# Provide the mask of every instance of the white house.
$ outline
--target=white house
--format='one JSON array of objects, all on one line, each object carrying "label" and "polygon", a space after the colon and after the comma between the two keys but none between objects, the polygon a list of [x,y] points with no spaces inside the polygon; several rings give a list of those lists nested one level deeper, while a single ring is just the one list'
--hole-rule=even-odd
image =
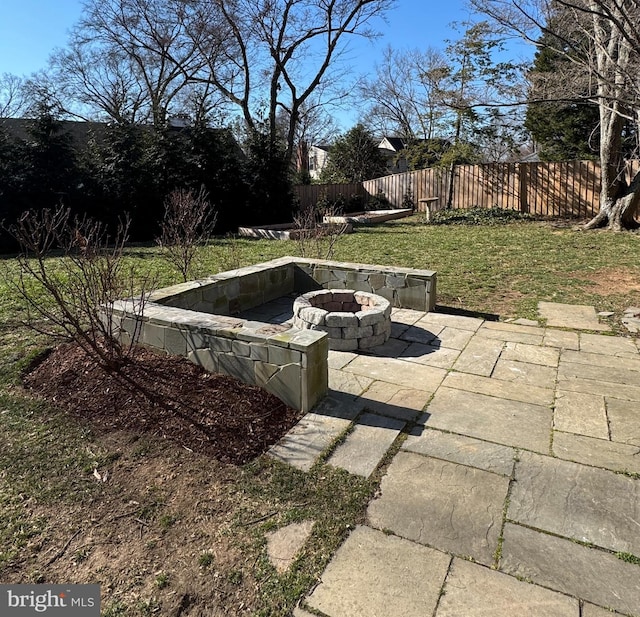
[{"label": "white house", "polygon": [[311,178],[315,180],[319,178],[321,172],[325,166],[328,158],[328,154],[330,147],[329,145],[312,145],[309,149],[309,165],[308,167]]}]

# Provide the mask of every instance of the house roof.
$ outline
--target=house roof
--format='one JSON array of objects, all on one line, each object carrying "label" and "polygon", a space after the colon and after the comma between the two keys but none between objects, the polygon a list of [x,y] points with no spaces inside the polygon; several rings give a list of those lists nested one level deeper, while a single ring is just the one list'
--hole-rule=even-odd
[{"label": "house roof", "polygon": [[[111,123],[107,123],[83,121],[59,120],[63,134],[69,135],[73,146],[83,148],[89,140],[90,136],[101,138]],[[27,141],[31,139],[29,130],[35,119],[27,118],[0,118],[0,129],[4,129],[9,136],[17,140]],[[221,134],[225,134],[232,139],[237,154],[242,155],[243,153],[232,132],[226,128],[212,128],[208,130]],[[190,131],[193,127],[187,126],[175,126],[169,125],[168,129],[170,133],[177,134]],[[150,131],[154,129],[153,125],[135,125],[143,130]]]},{"label": "house roof", "polygon": [[[61,120],[60,123],[62,132],[69,135],[74,143],[81,144],[86,142],[90,133],[99,133],[103,131],[107,125],[103,123],[79,121]],[[29,131],[35,120],[30,118],[0,118],[0,128],[4,129],[8,135],[16,139],[27,141],[31,138]]]},{"label": "house roof", "polygon": [[382,149],[386,149],[391,150],[395,152],[405,149],[406,145],[406,142],[404,138],[399,137],[383,136],[379,146]]}]

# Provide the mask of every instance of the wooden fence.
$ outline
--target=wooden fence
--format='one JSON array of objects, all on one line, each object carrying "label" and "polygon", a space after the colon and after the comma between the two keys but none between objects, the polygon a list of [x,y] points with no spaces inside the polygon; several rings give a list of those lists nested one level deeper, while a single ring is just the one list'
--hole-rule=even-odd
[{"label": "wooden fence", "polygon": [[[393,207],[400,207],[408,196],[420,207],[420,199],[438,197],[434,210],[445,209],[451,191],[451,207],[463,209],[474,207],[511,209],[546,216],[571,216],[583,218],[594,216],[599,209],[600,195],[600,166],[598,161],[572,161],[557,163],[536,162],[532,163],[503,163],[456,166],[452,183],[449,169],[433,168],[388,176],[363,182],[361,187],[368,196],[383,194]],[[355,195],[360,184],[346,185],[313,185],[309,187],[296,187],[297,194],[302,204],[315,203],[313,195]],[[627,168],[627,181],[640,169],[640,161],[631,161]]]}]

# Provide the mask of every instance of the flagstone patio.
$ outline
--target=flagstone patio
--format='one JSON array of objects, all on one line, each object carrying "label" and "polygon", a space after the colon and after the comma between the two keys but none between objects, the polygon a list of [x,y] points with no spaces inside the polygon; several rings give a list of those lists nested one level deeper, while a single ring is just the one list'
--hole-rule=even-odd
[{"label": "flagstone patio", "polygon": [[[293,615],[304,617],[314,612],[332,617],[452,617],[501,616],[602,617],[613,613],[640,616],[640,353],[637,340],[566,329],[485,321],[476,318],[401,309],[392,314],[392,339],[367,353],[330,352],[329,395],[271,450],[273,456],[306,471],[328,452],[326,463],[366,477],[382,465],[381,489],[368,506],[366,524],[354,529],[327,567],[318,584]],[[346,435],[333,451],[334,440]]]}]

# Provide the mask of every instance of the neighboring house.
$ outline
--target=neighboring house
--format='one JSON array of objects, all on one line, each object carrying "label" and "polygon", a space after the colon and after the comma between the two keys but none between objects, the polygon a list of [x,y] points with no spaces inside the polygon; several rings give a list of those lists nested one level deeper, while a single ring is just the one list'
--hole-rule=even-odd
[{"label": "neighboring house", "polygon": [[330,147],[329,145],[312,145],[309,149],[308,158],[309,164],[308,168],[311,178],[315,180],[319,179],[320,175],[326,164]]},{"label": "neighboring house", "polygon": [[[387,162],[387,170],[389,174],[400,173],[404,172],[408,170],[407,161],[402,156],[398,156],[406,146],[405,140],[398,137],[389,137],[385,136],[379,143],[378,148],[383,151]],[[309,161],[309,171],[311,178],[315,180],[319,179],[321,173],[327,162],[331,145],[312,145],[309,149],[308,159]]]},{"label": "neighboring house", "polygon": [[408,171],[408,165],[406,159],[402,155],[402,151],[407,147],[407,142],[402,137],[396,137],[384,136],[378,146],[379,149],[382,150],[387,162],[387,169],[389,174],[402,173]]}]

